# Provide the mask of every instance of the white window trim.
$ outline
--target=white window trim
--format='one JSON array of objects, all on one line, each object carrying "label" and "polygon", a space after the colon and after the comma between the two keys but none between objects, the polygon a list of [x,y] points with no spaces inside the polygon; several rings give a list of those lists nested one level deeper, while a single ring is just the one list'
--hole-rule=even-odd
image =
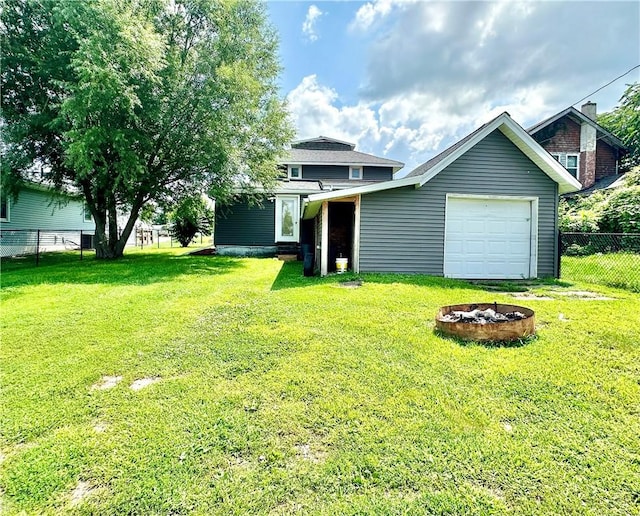
[{"label": "white window trim", "polygon": [[[579,180],[580,180],[580,154],[578,153],[568,153],[567,152],[566,157],[568,163],[568,157],[571,156],[575,156],[576,158],[576,168],[575,166],[576,173],[575,178]],[[570,174],[572,175],[568,167],[565,164],[565,167]]]},{"label": "white window trim", "polygon": [[[275,218],[275,242],[299,242],[300,216],[300,197],[296,195],[276,195]],[[294,236],[282,236],[282,215],[281,200],[294,200],[293,227]]]},{"label": "white window trim", "polygon": [[[359,166],[350,166],[349,169],[349,179],[352,180],[362,180],[363,178],[363,166],[357,165]],[[353,169],[359,169],[360,173],[359,177],[353,177]]]},{"label": "white window trim", "polygon": [[580,153],[570,152],[550,152],[551,156],[559,162],[567,171],[573,177],[573,175],[567,166],[567,159],[570,155],[576,157],[576,165],[575,169],[576,173],[575,179],[580,180]]},{"label": "white window trim", "polygon": [[446,263],[446,240],[448,225],[447,211],[448,207],[449,199],[454,198],[484,199],[491,200],[512,200],[529,201],[531,206],[530,254],[529,278],[537,278],[538,250],[538,223],[539,197],[527,196],[486,195],[466,194],[457,194],[447,193],[445,201],[445,218],[443,258],[443,275],[447,278]]},{"label": "white window trim", "polygon": [[[287,165],[287,171],[289,180],[290,179],[302,179],[303,177],[303,170],[302,165],[290,164],[292,165]],[[297,177],[292,177],[291,174],[291,169],[293,168],[298,168],[299,172],[299,176]]]},{"label": "white window trim", "polygon": [[0,217],[0,222],[10,222],[11,203],[8,196],[3,196],[6,203],[6,218],[4,218]]}]

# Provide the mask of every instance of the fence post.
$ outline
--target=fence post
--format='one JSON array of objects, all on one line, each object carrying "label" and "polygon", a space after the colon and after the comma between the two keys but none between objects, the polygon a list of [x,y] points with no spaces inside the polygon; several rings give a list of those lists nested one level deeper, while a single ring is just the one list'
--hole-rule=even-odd
[{"label": "fence post", "polygon": [[81,230],[80,233],[80,259],[82,262],[83,258],[83,230]]},{"label": "fence post", "polygon": [[558,230],[557,241],[557,279],[561,279],[561,270],[562,250],[562,234],[561,230]]},{"label": "fence post", "polygon": [[36,266],[40,265],[39,264],[39,260],[40,256],[39,252],[40,242],[40,231],[38,228],[37,232],[37,236],[36,253]]}]

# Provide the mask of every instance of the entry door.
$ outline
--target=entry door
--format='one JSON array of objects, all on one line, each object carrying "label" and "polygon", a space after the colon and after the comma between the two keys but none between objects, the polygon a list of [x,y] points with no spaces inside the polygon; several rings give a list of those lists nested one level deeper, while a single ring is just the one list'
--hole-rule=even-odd
[{"label": "entry door", "polygon": [[449,197],[447,200],[444,263],[444,275],[448,277],[472,279],[516,279],[529,278],[536,273],[531,261],[535,259],[533,219],[534,204],[531,200],[511,199]]},{"label": "entry door", "polygon": [[275,242],[299,242],[300,209],[299,211],[299,197],[294,195],[284,195],[276,197],[276,201]]}]

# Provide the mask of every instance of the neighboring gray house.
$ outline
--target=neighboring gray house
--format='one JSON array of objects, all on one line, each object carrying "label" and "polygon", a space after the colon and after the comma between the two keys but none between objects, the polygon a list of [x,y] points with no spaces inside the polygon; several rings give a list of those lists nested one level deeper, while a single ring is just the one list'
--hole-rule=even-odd
[{"label": "neighboring gray house", "polygon": [[[349,225],[349,231],[343,232],[352,238],[349,267],[356,272],[384,272],[419,273],[457,278],[480,279],[514,279],[558,276],[558,195],[581,189],[581,183],[572,176],[519,125],[507,113],[503,113],[429,161],[418,167],[404,178],[334,191],[313,193],[304,200],[302,220],[313,222],[315,243],[319,251],[316,255],[316,264],[322,275],[332,271],[333,262],[330,251],[333,245],[336,214],[341,215],[340,226]],[[352,213],[353,217],[344,217],[344,213]]]},{"label": "neighboring gray house", "polygon": [[40,251],[62,250],[78,246],[81,242],[81,234],[92,235],[95,230],[95,225],[81,198],[69,195],[55,193],[43,186],[31,182],[20,190],[18,198],[15,202],[3,194],[0,198],[0,257],[34,253],[38,242],[38,229],[41,233]]},{"label": "neighboring gray house", "polygon": [[[281,162],[282,177],[273,193],[259,205],[250,205],[240,197],[234,202],[224,204],[216,202],[214,241],[218,253],[249,255],[284,253],[300,254],[302,248],[307,252],[313,252],[315,241],[314,221],[301,219],[302,204],[309,195],[322,192],[333,192],[357,186],[369,186],[380,182],[392,180],[395,173],[404,166],[400,162],[355,151],[355,145],[331,138],[321,136],[317,138],[293,142],[286,158]],[[327,247],[328,258],[335,262],[335,257],[340,255],[349,256],[352,252],[352,235],[347,233],[353,228],[353,205],[344,204],[345,210],[333,209],[332,230],[333,240]]]}]

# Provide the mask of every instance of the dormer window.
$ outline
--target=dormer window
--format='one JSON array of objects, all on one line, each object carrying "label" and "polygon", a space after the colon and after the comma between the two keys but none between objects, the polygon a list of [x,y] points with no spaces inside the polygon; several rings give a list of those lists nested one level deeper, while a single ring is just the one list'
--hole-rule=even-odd
[{"label": "dormer window", "polygon": [[289,179],[301,179],[302,177],[302,166],[300,165],[289,165],[288,168],[288,175]]},{"label": "dormer window", "polygon": [[358,180],[362,179],[362,168],[360,167],[353,167],[353,165],[350,169],[349,175],[349,179],[354,180]]}]

